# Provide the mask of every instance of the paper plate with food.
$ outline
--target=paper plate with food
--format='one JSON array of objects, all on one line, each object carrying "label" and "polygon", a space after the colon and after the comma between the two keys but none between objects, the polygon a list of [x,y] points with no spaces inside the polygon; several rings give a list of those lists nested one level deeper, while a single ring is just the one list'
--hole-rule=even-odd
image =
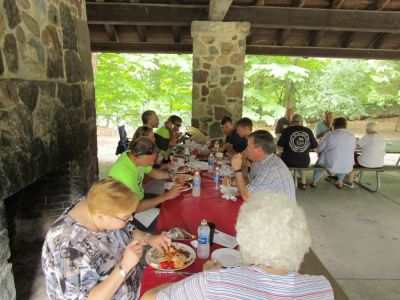
[{"label": "paper plate with food", "polygon": [[194,250],[190,246],[180,243],[173,242],[166,252],[164,253],[155,248],[152,248],[146,253],[145,258],[146,262],[155,269],[162,270],[172,271],[184,269],[190,265],[194,262],[196,258],[196,254]]},{"label": "paper plate with food", "polygon": [[177,166],[170,169],[170,173],[171,172],[179,174],[183,174],[187,173],[191,171],[191,168],[187,166],[183,165],[181,166]]},{"label": "paper plate with food", "polygon": [[179,182],[184,182],[193,180],[193,176],[188,174],[181,174],[176,176],[180,176],[174,181]]},{"label": "paper plate with food", "polygon": [[[177,183],[173,182],[167,182],[164,184],[164,188],[167,190],[169,190],[173,188]],[[184,182],[183,185],[184,185],[184,189],[181,191],[184,192],[192,189],[192,184],[187,182]]]}]

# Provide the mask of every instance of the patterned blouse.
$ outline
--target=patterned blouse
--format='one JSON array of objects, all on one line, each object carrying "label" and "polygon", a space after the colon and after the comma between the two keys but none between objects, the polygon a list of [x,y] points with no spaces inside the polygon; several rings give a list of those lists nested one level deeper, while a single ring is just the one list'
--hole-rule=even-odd
[{"label": "patterned blouse", "polygon": [[[96,233],[90,231],[78,223],[67,214],[76,205],[77,201],[60,216],[51,226],[46,236],[42,251],[42,266],[45,277],[47,292],[50,299],[87,299],[90,290],[98,284],[105,280],[119,263],[122,257],[125,246],[131,241],[134,228],[129,222],[126,227],[122,229]],[[125,281],[119,288],[112,299],[137,299],[139,295],[140,282],[143,270],[139,264],[128,273]]]}]

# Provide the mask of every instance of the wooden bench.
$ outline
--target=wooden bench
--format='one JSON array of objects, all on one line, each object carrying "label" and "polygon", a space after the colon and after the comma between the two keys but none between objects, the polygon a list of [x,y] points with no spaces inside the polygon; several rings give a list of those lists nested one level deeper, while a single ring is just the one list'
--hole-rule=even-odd
[{"label": "wooden bench", "polygon": [[[359,168],[359,167],[352,169],[359,172],[358,179],[359,180],[354,182],[361,187],[371,192],[377,192],[380,188],[381,184],[380,175],[382,172],[389,171],[400,171],[400,166],[394,165],[386,165],[380,168]],[[376,183],[375,181],[375,188],[370,188],[367,184],[362,182],[363,174],[365,172],[372,172],[370,171],[375,172]],[[326,168],[320,167],[308,166],[310,167],[302,168],[298,168],[290,167],[289,170],[293,171],[293,178],[296,189],[298,185],[297,180],[297,175],[298,171],[303,170],[307,171],[312,170],[326,170]]]}]

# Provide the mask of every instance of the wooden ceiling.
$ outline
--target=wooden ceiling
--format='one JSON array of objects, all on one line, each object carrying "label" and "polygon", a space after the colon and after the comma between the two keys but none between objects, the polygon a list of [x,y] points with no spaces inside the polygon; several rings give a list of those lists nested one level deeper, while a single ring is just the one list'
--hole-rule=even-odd
[{"label": "wooden ceiling", "polygon": [[331,57],[373,59],[400,59],[400,0],[232,0],[163,0],[86,0],[87,13],[92,51],[97,52],[187,53],[192,53],[192,43],[190,28],[192,21],[247,21],[251,23],[251,31],[247,39],[246,54],[269,55],[281,55],[311,57]]}]

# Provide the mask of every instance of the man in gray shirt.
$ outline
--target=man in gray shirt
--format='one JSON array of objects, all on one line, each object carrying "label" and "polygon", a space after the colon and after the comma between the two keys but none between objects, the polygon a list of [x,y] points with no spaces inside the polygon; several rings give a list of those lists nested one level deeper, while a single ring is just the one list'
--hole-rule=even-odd
[{"label": "man in gray shirt", "polygon": [[234,155],[231,163],[234,170],[237,183],[242,198],[246,201],[251,197],[253,193],[268,190],[276,194],[281,194],[285,195],[290,199],[295,202],[296,200],[294,183],[290,171],[281,159],[274,154],[275,145],[273,136],[267,130],[256,130],[248,136],[248,145],[247,150],[248,154],[248,158],[254,162],[253,166],[251,169],[248,182],[247,182],[242,173],[241,167],[242,165],[242,158],[241,154]]}]

